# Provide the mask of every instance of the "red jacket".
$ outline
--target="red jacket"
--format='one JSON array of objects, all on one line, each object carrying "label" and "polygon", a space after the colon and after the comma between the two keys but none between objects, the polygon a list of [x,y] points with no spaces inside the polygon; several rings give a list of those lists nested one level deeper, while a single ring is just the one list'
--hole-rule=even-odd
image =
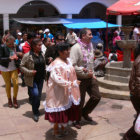
[{"label": "red jacket", "polygon": [[29,52],[31,49],[31,48],[28,42],[26,41],[23,47],[22,46],[22,51],[24,54]]}]

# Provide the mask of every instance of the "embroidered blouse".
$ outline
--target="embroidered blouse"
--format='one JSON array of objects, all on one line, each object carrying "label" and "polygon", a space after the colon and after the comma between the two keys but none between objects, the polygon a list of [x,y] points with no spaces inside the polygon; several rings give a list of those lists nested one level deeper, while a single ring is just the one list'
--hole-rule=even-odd
[{"label": "embroidered blouse", "polygon": [[[50,73],[50,76],[48,81],[47,83],[46,100],[43,104],[44,104],[46,113],[47,112],[57,112],[64,111],[68,109],[72,106],[72,102],[75,105],[79,105],[80,101],[80,96],[79,85],[77,84],[77,80],[76,73],[69,58],[67,58],[67,63],[66,63],[59,58],[57,58],[47,67],[47,71],[51,72]],[[71,84],[72,83],[74,84]]]}]

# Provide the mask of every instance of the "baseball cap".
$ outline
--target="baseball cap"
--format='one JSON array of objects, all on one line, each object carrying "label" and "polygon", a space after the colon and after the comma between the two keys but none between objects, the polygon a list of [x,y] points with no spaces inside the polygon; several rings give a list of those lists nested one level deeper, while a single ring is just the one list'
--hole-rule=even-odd
[{"label": "baseball cap", "polygon": [[47,28],[44,30],[44,33],[49,32],[51,31]]},{"label": "baseball cap", "polygon": [[19,32],[16,34],[22,36],[22,34],[23,33]]}]

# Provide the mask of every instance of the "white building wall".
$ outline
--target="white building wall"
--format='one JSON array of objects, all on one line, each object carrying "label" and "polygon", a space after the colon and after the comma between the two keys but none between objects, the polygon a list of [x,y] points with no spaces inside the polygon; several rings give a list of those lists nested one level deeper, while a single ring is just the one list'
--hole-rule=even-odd
[{"label": "white building wall", "polygon": [[[83,8],[90,3],[96,2],[102,4],[107,7],[108,7],[117,1],[119,0],[42,0],[40,1],[45,1],[51,4],[58,10],[60,14],[79,14],[79,13],[82,9]],[[0,14],[8,13],[12,14],[16,14],[19,9],[25,4],[34,0],[0,0]]]},{"label": "white building wall", "polygon": [[[108,7],[118,1],[119,0],[37,0],[39,1],[43,1],[48,3],[55,7],[60,14],[64,14],[71,15],[72,18],[72,14],[79,14],[82,9],[89,4],[92,3],[96,2],[97,3],[104,5],[106,7]],[[9,14],[16,14],[21,7],[25,4],[29,2],[33,1],[35,0],[0,0],[0,14],[3,14],[3,30],[9,29]],[[29,12],[28,14],[30,15]],[[32,10],[31,12],[33,12]]]}]

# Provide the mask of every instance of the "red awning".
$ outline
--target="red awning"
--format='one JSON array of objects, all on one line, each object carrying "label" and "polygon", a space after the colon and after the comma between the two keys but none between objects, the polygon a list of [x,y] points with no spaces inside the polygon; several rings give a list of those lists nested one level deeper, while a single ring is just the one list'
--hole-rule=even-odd
[{"label": "red awning", "polygon": [[140,15],[140,0],[120,0],[108,8],[107,7],[107,11],[106,14],[109,15]]}]

